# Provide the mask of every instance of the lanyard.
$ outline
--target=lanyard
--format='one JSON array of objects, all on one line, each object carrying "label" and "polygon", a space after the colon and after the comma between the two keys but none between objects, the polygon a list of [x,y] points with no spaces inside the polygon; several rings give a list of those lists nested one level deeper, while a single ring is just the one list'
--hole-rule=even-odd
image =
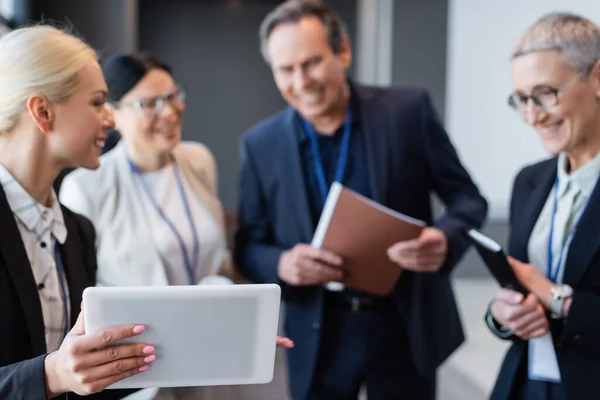
[{"label": "lanyard", "polygon": [[60,287],[62,299],[63,299],[63,306],[65,321],[64,329],[63,334],[63,339],[68,334],[69,328],[69,315],[68,300],[66,290],[66,285],[63,266],[58,241],[55,246],[55,260]]},{"label": "lanyard", "polygon": [[177,165],[174,161],[174,170],[178,187],[192,234],[193,240],[193,259],[190,260],[186,246],[182,237],[172,221],[168,217],[158,204],[152,195],[150,190],[142,179],[139,168],[129,159],[130,165],[148,198],[153,205],[157,212],[169,227],[178,240],[183,257],[188,279],[191,286],[196,283],[194,276],[194,271],[198,264],[199,250],[199,240],[185,191]]},{"label": "lanyard", "polygon": [[[587,207],[592,196],[588,198],[582,210],[577,218],[573,223],[570,228],[566,239],[561,246],[561,248],[556,265],[556,268],[553,268],[552,243],[554,229],[555,217],[557,211],[558,195],[559,179],[557,175],[554,185],[554,194],[553,205],[550,228],[547,251],[548,255],[547,258],[548,262],[547,267],[547,277],[553,282],[557,281],[558,276],[565,251],[570,245],[576,231],[576,228]],[[596,185],[597,187],[598,182],[597,180]]]},{"label": "lanyard", "polygon": [[[318,140],[314,130],[310,123],[302,117],[304,128],[309,138],[314,161],[314,167],[318,182],[321,200],[321,208],[323,207],[326,201],[329,191],[324,171],[321,155],[319,149]],[[348,155],[351,132],[351,126],[352,120],[350,111],[348,109],[344,124],[344,129],[336,173],[335,180],[340,183],[343,183],[344,176]]]}]

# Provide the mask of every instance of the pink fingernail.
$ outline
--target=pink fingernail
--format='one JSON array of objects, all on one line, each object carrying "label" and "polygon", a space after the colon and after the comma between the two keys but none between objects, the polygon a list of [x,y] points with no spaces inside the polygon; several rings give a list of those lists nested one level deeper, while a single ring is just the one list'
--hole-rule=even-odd
[{"label": "pink fingernail", "polygon": [[143,348],[143,353],[145,354],[149,354],[153,353],[155,349],[154,348],[153,346],[147,346]]},{"label": "pink fingernail", "polygon": [[143,332],[144,332],[145,328],[144,326],[140,325],[139,326],[135,326],[133,330],[135,334],[139,334]]},{"label": "pink fingernail", "polygon": [[155,362],[156,357],[155,355],[152,355],[148,356],[144,358],[144,362],[149,363],[153,362],[154,360]]},{"label": "pink fingernail", "polygon": [[139,371],[142,372],[146,371],[146,369],[147,371],[149,367],[148,365],[144,365],[144,366],[139,367]]}]

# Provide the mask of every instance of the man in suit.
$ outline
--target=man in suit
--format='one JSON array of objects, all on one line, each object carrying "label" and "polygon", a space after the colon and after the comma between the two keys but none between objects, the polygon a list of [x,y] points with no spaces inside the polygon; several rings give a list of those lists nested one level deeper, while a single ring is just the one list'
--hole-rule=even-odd
[{"label": "man in suit", "polygon": [[[435,399],[436,368],[465,340],[448,276],[469,245],[463,231],[471,227],[480,227],[485,219],[487,204],[463,167],[445,131],[436,117],[428,96],[423,90],[403,88],[383,89],[357,85],[345,77],[351,61],[351,49],[343,23],[330,8],[318,1],[294,1],[283,2],[266,17],[261,27],[262,52],[273,72],[276,84],[290,107],[250,128],[244,135],[241,144],[242,161],[239,218],[235,255],[237,264],[243,273],[254,282],[281,284],[286,306],[285,329],[297,345],[288,354],[291,394],[294,399],[356,399],[361,385],[366,384],[369,399]],[[396,244],[387,253],[404,271],[390,296],[378,296],[349,289],[338,291],[327,290],[325,283],[342,278],[343,261],[339,256],[309,245],[330,185],[334,180],[394,210],[428,222],[428,226],[418,239]],[[430,199],[431,192],[436,192],[446,205],[446,215],[433,223]]]}]

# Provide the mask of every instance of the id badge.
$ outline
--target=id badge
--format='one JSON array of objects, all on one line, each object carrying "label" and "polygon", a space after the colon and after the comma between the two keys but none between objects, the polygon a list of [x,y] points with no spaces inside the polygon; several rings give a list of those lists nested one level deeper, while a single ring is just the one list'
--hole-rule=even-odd
[{"label": "id badge", "polygon": [[552,337],[551,332],[548,332],[543,336],[531,339],[528,342],[528,375],[529,379],[534,380],[559,383],[561,379],[558,363]]}]

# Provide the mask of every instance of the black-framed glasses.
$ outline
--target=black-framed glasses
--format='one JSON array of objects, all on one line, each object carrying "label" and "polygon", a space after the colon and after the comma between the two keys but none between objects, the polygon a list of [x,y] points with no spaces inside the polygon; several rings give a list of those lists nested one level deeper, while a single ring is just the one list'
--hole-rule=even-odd
[{"label": "black-framed glasses", "polygon": [[590,72],[593,67],[593,65],[583,72],[579,73],[572,77],[561,87],[557,88],[547,85],[536,86],[530,95],[526,95],[518,93],[512,93],[508,99],[508,105],[516,111],[522,114],[526,113],[527,111],[530,100],[543,111],[547,111],[558,104],[560,94],[570,87],[577,80],[585,78]]},{"label": "black-framed glasses", "polygon": [[182,87],[178,85],[178,86],[164,95],[151,97],[143,98],[128,102],[118,102],[114,104],[117,107],[131,105],[139,112],[149,115],[156,115],[161,113],[166,103],[168,102],[173,106],[177,108],[184,106],[186,93]]}]

